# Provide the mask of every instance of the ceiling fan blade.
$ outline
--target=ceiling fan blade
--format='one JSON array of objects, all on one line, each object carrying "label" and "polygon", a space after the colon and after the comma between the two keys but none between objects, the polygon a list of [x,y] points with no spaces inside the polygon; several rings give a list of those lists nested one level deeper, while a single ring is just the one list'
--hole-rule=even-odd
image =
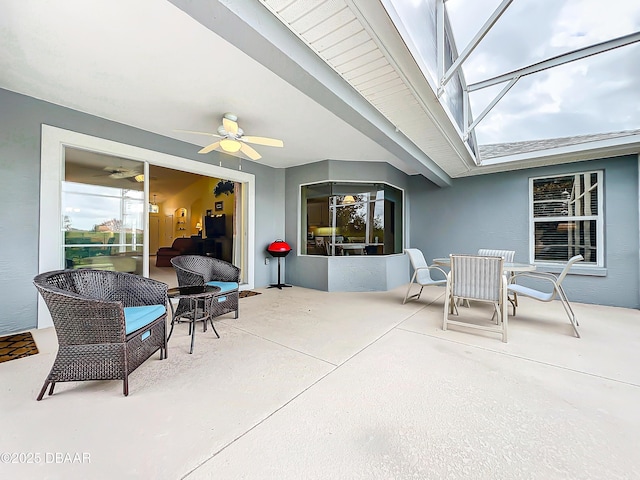
[{"label": "ceiling fan blade", "polygon": [[134,177],[140,173],[136,172],[132,172],[126,171],[128,172],[115,172],[108,175],[110,178],[117,179],[125,179]]},{"label": "ceiling fan blade", "polygon": [[220,143],[220,141],[217,141],[203,148],[199,151],[197,152],[200,154],[205,154],[210,152],[219,147]]},{"label": "ceiling fan blade", "polygon": [[219,135],[214,133],[200,132],[196,131],[184,130],[177,129],[173,131],[176,132],[178,132],[195,134],[202,135],[217,137],[222,137]]},{"label": "ceiling fan blade", "polygon": [[238,131],[238,125],[236,121],[230,120],[225,117],[223,117],[223,126],[226,131],[235,135],[237,135]]},{"label": "ceiling fan blade", "polygon": [[283,142],[282,140],[265,137],[251,136],[242,136],[241,139],[249,143],[268,146],[275,147],[283,147]]},{"label": "ceiling fan blade", "polygon": [[261,158],[261,155],[254,149],[248,145],[244,143],[242,143],[240,150],[240,151],[246,155],[252,160],[257,160]]}]

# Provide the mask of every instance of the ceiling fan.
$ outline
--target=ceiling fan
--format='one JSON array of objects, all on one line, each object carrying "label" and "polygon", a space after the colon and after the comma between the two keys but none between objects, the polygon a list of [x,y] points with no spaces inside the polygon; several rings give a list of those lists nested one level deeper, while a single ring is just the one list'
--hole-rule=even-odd
[{"label": "ceiling fan", "polygon": [[180,132],[211,136],[222,138],[220,140],[208,145],[201,149],[198,153],[205,154],[219,148],[228,153],[235,153],[239,151],[244,154],[252,160],[257,160],[262,157],[255,149],[248,145],[249,143],[259,145],[275,147],[283,147],[283,140],[256,136],[248,136],[244,135],[244,131],[238,126],[236,115],[231,113],[225,113],[222,120],[222,125],[218,126],[217,133],[211,133],[183,130],[175,130]]},{"label": "ceiling fan", "polygon": [[113,168],[115,167],[106,167],[102,170],[109,173],[105,174],[105,175],[113,179],[130,179],[133,181],[140,182],[144,181],[144,175],[140,171],[132,169],[128,169],[123,167]]}]

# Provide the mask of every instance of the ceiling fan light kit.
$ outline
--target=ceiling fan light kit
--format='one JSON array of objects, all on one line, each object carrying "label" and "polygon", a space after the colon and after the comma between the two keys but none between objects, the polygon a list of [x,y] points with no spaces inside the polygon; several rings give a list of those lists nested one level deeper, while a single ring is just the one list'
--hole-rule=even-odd
[{"label": "ceiling fan light kit", "polygon": [[230,113],[225,113],[222,119],[222,125],[218,126],[217,133],[212,133],[182,130],[176,130],[181,132],[218,137],[222,139],[202,148],[198,153],[205,154],[210,152],[219,148],[223,151],[229,153],[235,153],[240,152],[247,156],[250,160],[257,160],[262,157],[257,151],[248,145],[249,143],[254,144],[281,148],[285,145],[282,140],[265,137],[249,136],[244,136],[244,131],[237,125],[237,115]]},{"label": "ceiling fan light kit", "polygon": [[220,147],[225,151],[233,153],[237,152],[241,149],[242,145],[239,141],[228,138],[224,138],[224,139],[220,141]]}]

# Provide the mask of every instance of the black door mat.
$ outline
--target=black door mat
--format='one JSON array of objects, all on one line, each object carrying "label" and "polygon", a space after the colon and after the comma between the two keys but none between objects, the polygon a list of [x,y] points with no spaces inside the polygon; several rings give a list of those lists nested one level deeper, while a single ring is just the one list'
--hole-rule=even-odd
[{"label": "black door mat", "polygon": [[28,356],[38,354],[38,349],[31,333],[28,332],[0,337],[0,363]]}]

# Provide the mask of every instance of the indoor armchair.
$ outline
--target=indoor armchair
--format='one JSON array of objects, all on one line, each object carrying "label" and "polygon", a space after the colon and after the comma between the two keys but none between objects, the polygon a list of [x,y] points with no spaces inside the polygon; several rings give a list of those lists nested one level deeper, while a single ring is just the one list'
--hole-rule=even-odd
[{"label": "indoor armchair", "polygon": [[171,247],[160,247],[156,253],[156,267],[172,267],[171,259],[177,256],[183,255],[200,253],[198,250],[198,244],[193,238],[181,238],[183,237],[174,239]]}]

